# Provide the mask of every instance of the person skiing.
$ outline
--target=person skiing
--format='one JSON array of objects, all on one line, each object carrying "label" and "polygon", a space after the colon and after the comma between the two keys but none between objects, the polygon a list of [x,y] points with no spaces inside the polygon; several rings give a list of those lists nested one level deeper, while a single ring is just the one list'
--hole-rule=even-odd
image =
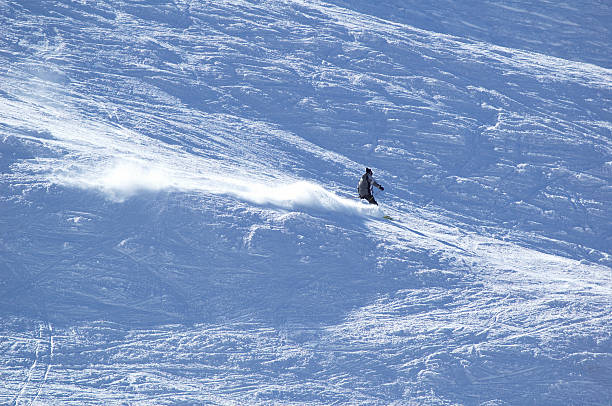
[{"label": "person skiing", "polygon": [[366,168],[366,172],[361,178],[358,185],[358,191],[360,199],[365,199],[371,204],[378,205],[372,193],[372,187],[375,186],[381,190],[385,189],[379,184],[375,181],[372,175],[373,173],[370,168]]}]

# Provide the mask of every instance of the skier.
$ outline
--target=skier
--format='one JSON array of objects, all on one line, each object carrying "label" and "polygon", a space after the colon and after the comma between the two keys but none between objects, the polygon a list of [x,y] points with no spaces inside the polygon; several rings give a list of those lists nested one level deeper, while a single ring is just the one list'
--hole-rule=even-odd
[{"label": "skier", "polygon": [[360,199],[365,199],[371,204],[378,205],[372,194],[372,186],[375,186],[381,190],[385,190],[381,185],[376,182],[372,176],[373,171],[369,168],[366,168],[366,172],[361,178],[358,185],[358,191]]}]

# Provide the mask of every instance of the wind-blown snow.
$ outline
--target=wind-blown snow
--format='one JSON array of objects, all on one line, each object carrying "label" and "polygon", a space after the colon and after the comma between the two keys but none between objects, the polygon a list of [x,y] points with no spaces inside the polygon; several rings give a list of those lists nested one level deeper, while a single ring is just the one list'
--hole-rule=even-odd
[{"label": "wind-blown snow", "polygon": [[[612,400],[612,110],[609,8],[605,3],[500,2],[332,1],[50,1],[10,1],[0,4],[0,363],[0,404],[464,404],[603,405]],[[382,207],[370,206],[356,196],[356,184],[367,165],[385,189],[376,196]]]}]

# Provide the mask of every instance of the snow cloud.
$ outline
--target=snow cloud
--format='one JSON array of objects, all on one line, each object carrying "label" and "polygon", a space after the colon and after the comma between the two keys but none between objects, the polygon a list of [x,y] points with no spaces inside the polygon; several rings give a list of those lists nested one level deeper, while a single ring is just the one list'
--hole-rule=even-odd
[{"label": "snow cloud", "polygon": [[104,169],[81,176],[73,177],[60,177],[56,179],[59,183],[80,187],[96,189],[102,192],[112,200],[120,202],[138,193],[147,191],[152,192],[173,188],[172,177],[168,172],[162,169],[145,165],[136,161],[129,161],[125,162],[116,162]]},{"label": "snow cloud", "polygon": [[368,216],[383,216],[378,207],[363,203],[356,199],[344,198],[315,183],[301,180],[293,182],[279,181],[280,182],[256,180],[247,176],[240,177],[218,174],[212,176],[182,171],[149,162],[131,159],[123,161],[113,161],[105,168],[52,176],[52,182],[80,188],[97,190],[113,201],[121,202],[142,192],[154,192],[169,190],[231,196],[261,206],[272,206],[287,209],[342,212],[349,215]]},{"label": "snow cloud", "polygon": [[289,209],[305,209],[309,210],[341,212],[347,214],[365,216],[382,216],[382,213],[378,207],[362,203],[355,199],[344,198],[312,182],[300,181],[284,184],[272,185],[260,183],[248,183],[241,180],[233,179],[218,188],[217,193],[230,195],[260,205],[269,205]]}]

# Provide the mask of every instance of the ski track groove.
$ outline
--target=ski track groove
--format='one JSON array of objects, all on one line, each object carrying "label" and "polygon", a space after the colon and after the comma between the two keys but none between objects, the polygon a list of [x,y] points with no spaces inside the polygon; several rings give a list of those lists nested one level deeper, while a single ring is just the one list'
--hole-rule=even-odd
[{"label": "ski track groove", "polygon": [[11,404],[17,406],[35,404],[40,396],[48,379],[52,366],[55,348],[52,325],[48,323],[39,325],[38,337],[36,340],[35,359],[28,371],[27,378],[23,383],[17,395],[11,400]]}]

